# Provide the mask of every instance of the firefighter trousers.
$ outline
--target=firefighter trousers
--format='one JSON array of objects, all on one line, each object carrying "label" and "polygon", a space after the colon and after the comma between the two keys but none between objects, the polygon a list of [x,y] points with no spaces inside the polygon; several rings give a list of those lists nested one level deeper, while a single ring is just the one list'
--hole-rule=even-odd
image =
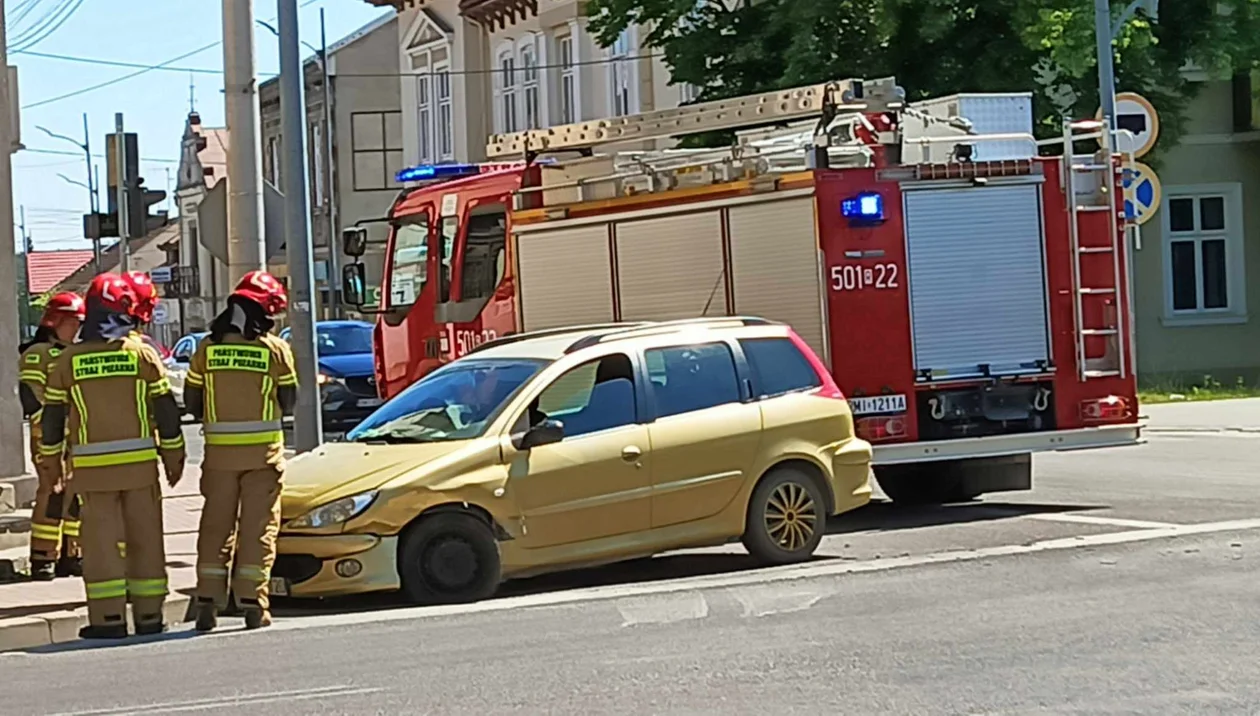
[{"label": "firefighter trousers", "polygon": [[75,558],[80,556],[81,506],[80,499],[72,493],[68,486],[60,492],[54,492],[55,481],[43,461],[51,458],[38,457],[34,460],[38,479],[35,505],[31,517],[30,557],[32,562],[56,562],[60,557]]},{"label": "firefighter trousers", "polygon": [[83,575],[87,596],[89,623],[94,626],[113,626],[126,623],[126,604],[131,601],[136,624],[162,623],[162,609],[168,589],[166,571],[161,496],[161,488],[155,484],[150,487],[121,491],[83,492],[82,519]]},{"label": "firefighter trousers", "polygon": [[263,610],[269,609],[269,577],[274,561],[280,518],[280,497],[283,475],[281,470],[273,466],[248,471],[212,470],[203,468],[199,487],[205,500],[201,516],[197,549],[198,599],[213,601],[222,608],[226,604],[231,574],[231,587],[237,598],[246,602],[255,600]]}]

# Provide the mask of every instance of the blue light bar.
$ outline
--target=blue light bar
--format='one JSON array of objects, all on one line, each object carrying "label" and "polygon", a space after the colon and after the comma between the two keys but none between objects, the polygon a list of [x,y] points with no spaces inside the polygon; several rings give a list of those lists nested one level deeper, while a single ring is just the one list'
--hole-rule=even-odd
[{"label": "blue light bar", "polygon": [[475,164],[449,163],[451,164],[420,165],[403,169],[396,174],[395,180],[400,183],[423,181],[440,178],[446,178],[475,175],[481,172],[479,165]]},{"label": "blue light bar", "polygon": [[883,197],[879,194],[872,192],[865,192],[844,200],[841,207],[842,215],[852,223],[861,223],[866,224],[879,223],[885,220]]}]

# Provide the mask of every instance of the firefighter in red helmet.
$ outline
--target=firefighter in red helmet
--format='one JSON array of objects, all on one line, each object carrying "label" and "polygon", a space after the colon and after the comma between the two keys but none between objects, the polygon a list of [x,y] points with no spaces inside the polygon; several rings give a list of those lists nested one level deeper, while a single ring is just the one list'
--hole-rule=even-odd
[{"label": "firefighter in red helmet", "polygon": [[25,417],[30,421],[30,448],[38,479],[36,501],[31,519],[30,570],[32,579],[44,581],[60,576],[79,576],[81,572],[79,541],[80,525],[80,502],[68,489],[68,482],[49,467],[52,462],[58,462],[64,477],[64,455],[40,456],[41,422],[48,377],[59,355],[76,340],[86,312],[84,300],[75,293],[63,292],[50,297],[33,339],[19,347],[20,358],[19,393]]},{"label": "firefighter in red helmet", "polygon": [[107,273],[93,279],[86,297],[86,316],[78,343],[63,350],[46,385],[41,455],[57,456],[68,449],[76,491],[83,498],[82,519],[83,573],[87,597],[89,624],[80,631],[81,638],[122,638],[127,636],[126,604],[131,602],[138,635],[164,632],[162,607],[168,590],[163,539],[159,461],[164,466],[168,482],[174,486],[182,477],[185,455],[180,416],[162,365],[154,351],[132,335],[139,321],[135,311],[140,302],[132,285],[117,274]]},{"label": "firefighter in red helmet", "polygon": [[289,344],[273,335],[274,317],[288,307],[285,290],[276,278],[261,270],[246,274],[227,300],[227,308],[212,321],[209,337],[202,341],[191,361],[185,384],[185,404],[191,414],[203,420],[205,444],[200,490],[205,497],[198,538],[197,631],[206,632],[216,628],[218,611],[226,605],[230,585],[244,613],[246,628],[253,629],[270,625],[269,582],[279,527],[284,455],[282,416],[291,413],[296,399],[297,377]]}]

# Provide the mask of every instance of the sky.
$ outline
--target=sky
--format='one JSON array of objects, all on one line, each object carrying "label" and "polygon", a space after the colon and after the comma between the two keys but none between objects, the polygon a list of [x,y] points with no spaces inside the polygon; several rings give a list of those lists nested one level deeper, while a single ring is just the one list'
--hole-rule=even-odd
[{"label": "sky", "polygon": [[[83,143],[83,113],[87,113],[91,146],[105,184],[104,138],[114,127],[114,113],[123,112],[126,132],[136,132],[145,187],[173,192],[182,134],[190,107],[190,94],[205,127],[224,127],[222,21],[221,0],[0,0],[5,9],[10,64],[18,67],[21,111],[21,141],[28,149],[13,154],[14,220],[20,225],[24,206],[26,228],[37,250],[90,249],[91,243],[82,239],[82,214],[89,212],[88,190],[58,176],[86,183],[87,171],[82,149],[69,141],[50,137],[39,126]],[[320,41],[320,9],[324,10],[329,45],[392,10],[374,7],[364,0],[299,0],[299,25],[302,40],[318,48]],[[270,30],[257,25],[255,35],[256,68],[261,81],[277,74],[279,65],[277,39]],[[162,69],[145,72],[105,87],[56,99],[194,52]],[[255,17],[274,26],[277,9],[274,0],[255,0]],[[63,55],[80,60],[56,59],[39,55]],[[15,229],[16,241],[21,242],[21,229]]]}]

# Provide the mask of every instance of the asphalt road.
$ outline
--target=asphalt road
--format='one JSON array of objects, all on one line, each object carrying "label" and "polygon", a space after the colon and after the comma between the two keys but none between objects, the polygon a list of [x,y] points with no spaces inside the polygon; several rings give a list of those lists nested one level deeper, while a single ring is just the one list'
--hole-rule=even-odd
[{"label": "asphalt road", "polygon": [[[1042,713],[1260,713],[1260,489],[1260,436],[1222,435],[1153,436],[1145,447],[1037,457],[1034,491],[990,496],[975,504],[912,510],[880,503],[836,521],[814,564],[787,570],[752,570],[738,547],[691,551],[639,563],[533,579],[509,585],[502,598],[473,607],[412,610],[390,597],[280,606],[278,624],[269,631],[241,634],[238,621],[212,637],[193,637],[186,631],[105,648],[67,645],[0,657],[0,713],[226,713],[254,709],[277,713],[820,713],[1005,714]],[[46,689],[50,673],[75,674],[76,689]]]}]

